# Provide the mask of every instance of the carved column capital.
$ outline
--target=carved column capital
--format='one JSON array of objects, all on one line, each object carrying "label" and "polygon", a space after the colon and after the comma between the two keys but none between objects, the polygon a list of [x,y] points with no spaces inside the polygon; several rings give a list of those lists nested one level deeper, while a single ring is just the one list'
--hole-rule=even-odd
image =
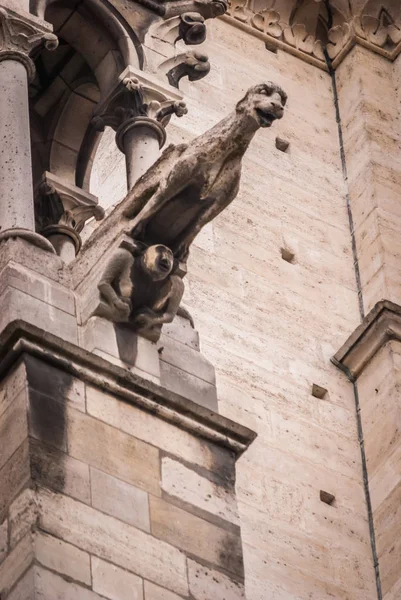
[{"label": "carved column capital", "polygon": [[124,138],[127,132],[137,127],[147,127],[155,132],[158,138],[160,148],[164,145],[166,138],[165,127],[168,123],[172,114],[181,117],[187,113],[187,109],[182,97],[178,92],[162,87],[159,82],[151,80],[148,75],[145,80],[144,74],[130,67],[122,73],[119,81],[114,89],[99,107],[92,121],[92,125],[98,130],[103,131],[106,126],[112,127],[116,132],[116,143],[121,152],[126,153]]},{"label": "carved column capital", "polygon": [[69,237],[73,243],[76,255],[81,247],[81,241],[80,234],[87,220],[93,217],[97,220],[101,220],[104,216],[104,211],[102,207],[98,206],[96,197],[75,186],[66,185],[58,177],[46,172],[36,191],[35,197],[37,230],[44,236],[49,237],[59,234]]},{"label": "carved column capital", "polygon": [[52,33],[40,22],[32,18],[15,13],[15,12],[0,6],[0,61],[7,60],[15,60],[21,62],[25,67],[27,71],[29,80],[33,80],[35,73],[35,68],[33,60],[31,58],[35,51],[43,47],[51,51],[56,49],[58,45],[58,38]]}]

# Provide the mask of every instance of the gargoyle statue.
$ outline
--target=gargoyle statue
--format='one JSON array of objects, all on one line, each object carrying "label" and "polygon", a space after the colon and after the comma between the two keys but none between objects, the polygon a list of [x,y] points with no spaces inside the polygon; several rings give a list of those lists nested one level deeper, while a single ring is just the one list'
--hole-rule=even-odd
[{"label": "gargoyle statue", "polygon": [[162,244],[170,248],[176,260],[185,261],[191,244],[204,225],[211,221],[236,198],[239,188],[243,156],[257,130],[261,127],[270,127],[275,119],[282,119],[287,98],[285,91],[271,82],[250,88],[233,113],[189,144],[171,145],[137,183],[127,198],[124,216],[129,219],[130,235],[133,239],[142,241],[145,245]]},{"label": "gargoyle statue", "polygon": [[94,314],[116,322],[129,322],[135,331],[152,341],[157,341],[160,336],[162,325],[171,322],[177,314],[184,290],[184,285],[180,276],[175,273],[177,264],[170,249],[162,245],[154,245],[146,248],[141,244],[126,240],[114,254],[106,266],[98,286],[101,296],[101,300]]}]

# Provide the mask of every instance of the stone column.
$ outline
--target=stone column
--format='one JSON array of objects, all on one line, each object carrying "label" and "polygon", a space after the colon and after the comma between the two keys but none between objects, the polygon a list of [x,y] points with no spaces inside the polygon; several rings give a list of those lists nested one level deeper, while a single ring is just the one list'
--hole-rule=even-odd
[{"label": "stone column", "polygon": [[35,222],[33,198],[28,96],[28,82],[34,78],[35,68],[30,55],[35,48],[42,46],[54,51],[58,44],[57,38],[31,16],[22,16],[12,11],[0,7],[0,115],[0,138],[2,142],[2,150],[0,154],[0,223],[1,229],[0,240],[20,236],[52,252],[54,248],[41,236],[35,234]]},{"label": "stone column", "polygon": [[82,244],[80,234],[87,220],[93,217],[98,221],[104,218],[104,209],[98,205],[97,197],[77,187],[65,183],[58,177],[46,171],[41,182],[36,191],[35,195],[36,215],[36,228],[43,236],[49,240],[56,252],[66,263],[70,263],[80,250]]},{"label": "stone column", "polygon": [[129,191],[138,179],[155,161],[166,140],[165,127],[168,123],[172,114],[183,116],[187,111],[180,92],[169,86],[163,86],[149,75],[145,78],[144,73],[128,67],[121,75],[117,84],[110,94],[100,105],[92,122],[93,126],[100,131],[104,130],[105,126],[111,126],[116,132],[116,145],[126,155],[127,178],[128,187]]}]

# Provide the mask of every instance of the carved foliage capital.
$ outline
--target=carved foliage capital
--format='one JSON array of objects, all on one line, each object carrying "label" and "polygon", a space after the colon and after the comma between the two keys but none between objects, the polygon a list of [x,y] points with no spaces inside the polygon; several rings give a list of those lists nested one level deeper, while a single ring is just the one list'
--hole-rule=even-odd
[{"label": "carved foliage capital", "polygon": [[164,144],[166,135],[164,129],[173,114],[179,117],[183,116],[188,112],[185,102],[178,98],[170,98],[159,89],[140,81],[131,73],[122,79],[111,94],[99,108],[92,121],[92,125],[100,132],[108,125],[116,131],[116,141],[120,150],[124,152],[123,136],[132,127],[147,125],[152,128],[158,133],[160,146]]},{"label": "carved foliage capital", "polygon": [[27,70],[29,79],[33,79],[35,72],[34,64],[31,57],[39,48],[44,47],[48,50],[55,50],[58,45],[58,41],[57,37],[43,26],[37,22],[0,7],[0,60],[14,59],[23,63]]}]

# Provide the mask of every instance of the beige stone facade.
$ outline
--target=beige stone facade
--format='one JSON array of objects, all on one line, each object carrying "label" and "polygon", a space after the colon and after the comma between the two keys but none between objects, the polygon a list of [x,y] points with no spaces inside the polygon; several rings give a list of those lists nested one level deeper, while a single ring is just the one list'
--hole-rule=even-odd
[{"label": "beige stone facade", "polygon": [[[0,1],[0,507],[0,600],[400,600],[400,382],[401,296],[399,248],[401,174],[400,151],[401,10],[397,1],[279,0],[217,2],[212,0],[92,0],[84,2]],[[275,111],[268,128],[257,130],[245,153],[239,138],[227,160],[239,152],[242,172],[238,194],[231,203],[230,169],[213,169],[235,135],[197,157],[227,201],[222,212],[203,227],[186,254],[174,253],[172,233],[192,210],[177,190],[178,204],[138,228],[135,198],[164,148],[190,143],[228,115],[248,90],[270,81],[276,86],[263,89]],[[147,235],[156,244],[173,247],[175,279],[166,274],[167,289],[139,271]],[[152,326],[140,327],[122,300],[125,275],[142,295]],[[166,167],[162,157],[156,183],[172,180],[178,158]],[[196,180],[188,174],[189,198],[196,198]],[[104,282],[110,280],[111,296],[105,296]]]}]

